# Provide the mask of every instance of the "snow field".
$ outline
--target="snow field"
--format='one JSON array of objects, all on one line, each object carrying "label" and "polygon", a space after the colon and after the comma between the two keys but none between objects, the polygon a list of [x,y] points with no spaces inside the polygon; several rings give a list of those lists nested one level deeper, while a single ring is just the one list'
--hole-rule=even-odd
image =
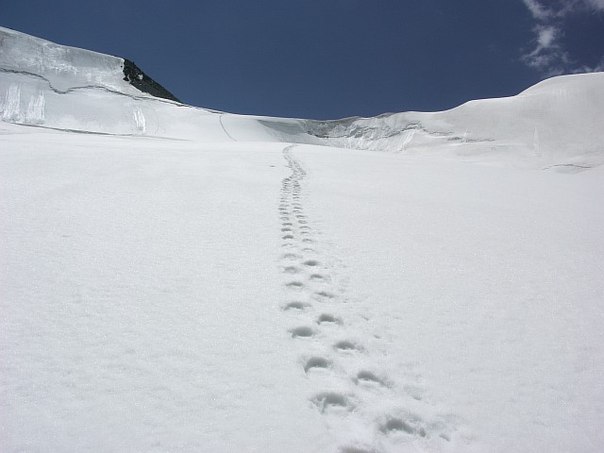
[{"label": "snow field", "polygon": [[280,327],[280,311],[275,308],[280,285],[275,261],[282,250],[273,230],[275,202],[283,175],[281,146],[217,145],[205,148],[189,143],[39,132],[27,128],[8,126],[24,133],[12,135],[4,127],[0,145],[2,197],[0,211],[2,282],[0,345],[3,352],[0,375],[0,442],[3,451],[285,451],[305,451],[310,443],[319,452],[327,439],[318,414],[305,404],[305,382],[296,368],[283,365],[298,360],[289,349],[289,337]]},{"label": "snow field", "polygon": [[[604,209],[595,201],[603,198],[602,172],[598,169],[574,174],[469,165],[428,156],[412,158],[381,154],[368,158],[366,152],[306,147],[296,148],[295,155],[307,172],[307,214],[316,221],[325,237],[334,238],[335,252],[345,262],[349,294],[354,295],[356,311],[368,318],[367,327],[379,334],[387,358],[379,370],[370,369],[378,376],[387,376],[395,388],[419,392],[421,403],[450,424],[452,442],[442,447],[455,451],[598,451],[604,440],[598,424],[604,409],[604,393],[598,379],[604,373],[603,301],[604,242],[600,233],[604,220]],[[399,445],[383,447],[383,451],[407,451]],[[432,450],[416,442],[409,448],[421,450]]]},{"label": "snow field", "polygon": [[0,214],[2,282],[0,346],[5,353],[0,369],[2,445],[4,450],[275,451],[403,452],[408,451],[597,451],[603,440],[597,423],[604,407],[600,378],[604,370],[602,288],[604,212],[598,203],[604,189],[599,168],[572,174],[456,163],[433,155],[417,157],[330,148],[262,143],[200,143],[140,137],[115,137],[52,131],[3,123],[0,131],[1,187]]}]

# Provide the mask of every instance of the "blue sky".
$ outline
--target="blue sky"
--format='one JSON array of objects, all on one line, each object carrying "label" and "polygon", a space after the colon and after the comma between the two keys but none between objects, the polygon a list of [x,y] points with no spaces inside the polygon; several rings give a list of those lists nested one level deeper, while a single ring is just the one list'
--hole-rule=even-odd
[{"label": "blue sky", "polygon": [[383,0],[267,0],[163,1],[158,0],[107,2],[49,0],[0,0],[0,25],[64,44],[129,58],[183,101],[191,104],[239,113],[324,119],[410,110],[446,110],[471,99],[512,95],[549,76],[556,74],[604,70],[604,0]]}]

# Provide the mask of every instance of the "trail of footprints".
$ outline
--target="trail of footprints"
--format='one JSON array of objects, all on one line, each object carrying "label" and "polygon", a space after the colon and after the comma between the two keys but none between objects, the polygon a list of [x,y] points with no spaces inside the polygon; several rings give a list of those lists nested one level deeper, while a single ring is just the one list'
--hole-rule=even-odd
[{"label": "trail of footprints", "polygon": [[[372,350],[355,337],[359,328],[346,320],[356,314],[337,283],[336,267],[322,251],[324,247],[317,239],[317,233],[309,223],[303,207],[302,182],[306,173],[292,154],[293,145],[282,150],[292,174],[283,179],[279,209],[283,253],[281,257],[281,267],[287,298],[280,306],[292,326],[287,330],[292,339],[297,342],[301,352],[300,367],[316,390],[309,398],[310,403],[327,418],[331,428],[348,441],[339,449],[341,453],[368,453],[394,448],[402,442],[422,441],[432,444],[451,441],[452,425],[441,418],[421,416],[422,392],[421,386],[413,382],[401,389],[394,386],[390,379],[373,366]],[[369,446],[366,439],[372,439]]]}]

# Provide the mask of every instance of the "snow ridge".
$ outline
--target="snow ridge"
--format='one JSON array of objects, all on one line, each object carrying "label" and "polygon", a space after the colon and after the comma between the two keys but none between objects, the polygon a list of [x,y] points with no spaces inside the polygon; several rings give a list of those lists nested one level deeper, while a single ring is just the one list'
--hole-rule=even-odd
[{"label": "snow ridge", "polygon": [[428,448],[439,449],[450,443],[456,429],[451,416],[438,415],[423,399],[423,390],[418,380],[411,380],[402,388],[398,388],[390,378],[380,370],[380,361],[388,360],[388,344],[367,326],[369,316],[360,312],[354,300],[346,291],[345,265],[335,256],[330,256],[324,243],[318,239],[320,233],[309,219],[304,206],[303,182],[307,172],[293,154],[296,144],[283,148],[283,153],[292,174],[283,179],[278,210],[281,223],[282,246],[285,251],[281,258],[281,268],[288,297],[280,307],[291,326],[287,332],[300,348],[299,365],[306,377],[312,390],[309,401],[324,417],[330,431],[335,433],[342,453],[389,451],[405,443],[420,443]]},{"label": "snow ridge", "polygon": [[[495,162],[544,169],[553,169],[572,166],[577,169],[589,169],[604,163],[601,126],[604,122],[604,72],[556,77],[542,82],[513,97],[472,101],[450,110],[439,112],[402,112],[367,118],[356,117],[330,121],[237,115],[182,104],[128,60],[57,44],[0,27],[0,119],[17,124],[113,135],[140,135],[208,142],[247,141],[312,144],[355,149],[422,154],[442,154],[488,164]],[[164,99],[143,93],[140,89],[169,98]]]}]

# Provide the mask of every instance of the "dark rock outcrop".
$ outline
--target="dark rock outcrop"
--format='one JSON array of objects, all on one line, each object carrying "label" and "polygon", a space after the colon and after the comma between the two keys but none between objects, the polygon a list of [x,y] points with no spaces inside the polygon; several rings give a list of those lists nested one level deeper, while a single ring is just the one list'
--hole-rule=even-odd
[{"label": "dark rock outcrop", "polygon": [[182,102],[171,93],[143,72],[135,63],[128,59],[124,59],[124,65],[123,70],[124,76],[124,80],[127,81],[136,88],[141,91],[156,97],[167,99],[178,102]]}]

